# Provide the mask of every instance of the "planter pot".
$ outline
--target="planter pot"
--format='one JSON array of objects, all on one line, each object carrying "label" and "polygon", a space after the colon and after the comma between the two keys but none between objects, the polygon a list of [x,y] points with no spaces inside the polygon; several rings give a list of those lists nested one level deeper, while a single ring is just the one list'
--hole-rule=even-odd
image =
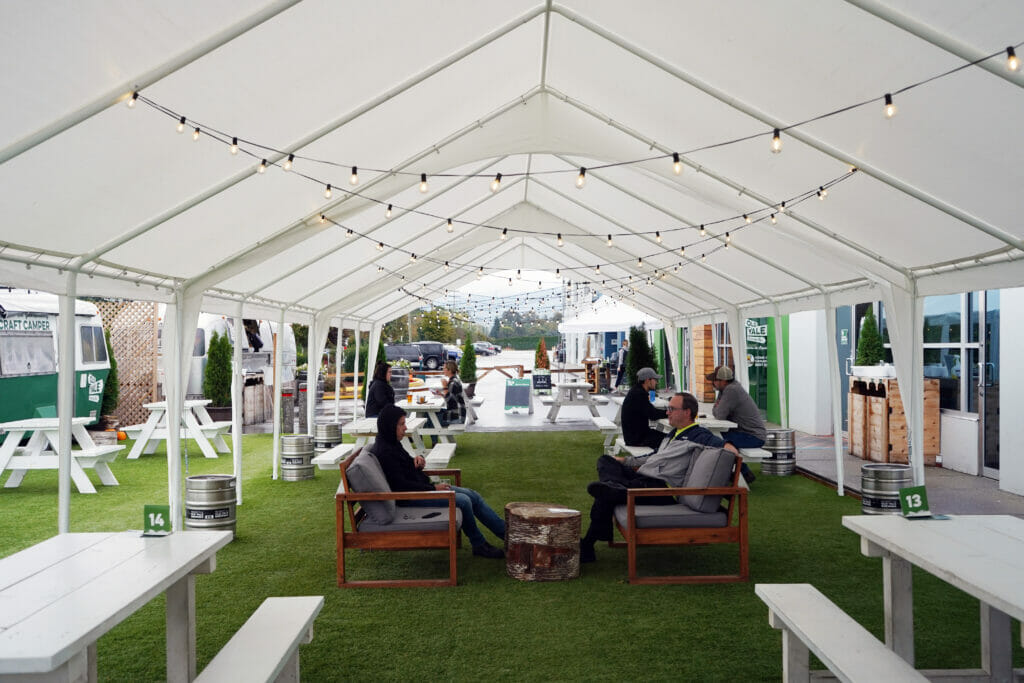
[{"label": "planter pot", "polygon": [[464,385],[464,390],[465,398],[470,399],[475,398],[475,393],[476,381],[468,384]]},{"label": "planter pot", "polygon": [[892,364],[882,364],[884,365],[866,366],[852,366],[851,371],[852,376],[868,378],[892,378],[896,377],[895,369]]},{"label": "planter pot", "polygon": [[232,406],[220,406],[216,407],[212,406],[207,406],[206,410],[213,421],[231,421],[232,417]]},{"label": "planter pot", "polygon": [[404,368],[399,368],[393,367],[391,370],[391,379],[390,383],[395,392],[396,397],[400,395],[406,394],[409,386],[409,371]]}]

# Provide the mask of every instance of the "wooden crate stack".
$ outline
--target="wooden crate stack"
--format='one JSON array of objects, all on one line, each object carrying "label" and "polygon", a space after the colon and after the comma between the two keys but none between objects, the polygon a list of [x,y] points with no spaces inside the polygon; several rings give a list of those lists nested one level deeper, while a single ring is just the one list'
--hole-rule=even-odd
[{"label": "wooden crate stack", "polygon": [[711,324],[693,327],[693,352],[694,394],[700,403],[713,403],[716,397],[713,385],[705,379],[706,375],[715,369],[714,360],[713,335]]},{"label": "wooden crate stack", "polygon": [[[852,377],[851,390],[848,396],[849,452],[864,459],[878,462],[907,463],[907,426],[903,404],[896,379],[873,379]],[[924,463],[934,466],[940,447],[939,384],[937,379],[926,379],[924,389]]]}]

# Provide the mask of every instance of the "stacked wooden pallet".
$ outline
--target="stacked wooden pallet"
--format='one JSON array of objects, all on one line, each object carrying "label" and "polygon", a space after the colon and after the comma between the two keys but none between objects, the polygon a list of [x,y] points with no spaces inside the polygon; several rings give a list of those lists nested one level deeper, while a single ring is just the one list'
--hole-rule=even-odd
[{"label": "stacked wooden pallet", "polygon": [[[877,462],[907,463],[907,425],[903,404],[896,379],[887,378],[879,379],[851,377],[851,391],[848,396],[849,440],[849,452],[861,458]],[[926,379],[924,385],[924,450],[925,464],[934,466],[940,447],[939,381],[935,379]]]}]

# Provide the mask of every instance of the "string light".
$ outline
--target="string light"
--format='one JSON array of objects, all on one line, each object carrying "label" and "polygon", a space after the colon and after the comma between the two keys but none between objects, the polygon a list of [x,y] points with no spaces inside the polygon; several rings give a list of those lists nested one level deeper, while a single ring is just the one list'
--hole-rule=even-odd
[{"label": "string light", "polygon": [[482,277],[483,273],[483,268],[482,266],[478,268],[477,275],[477,279],[479,279]]},{"label": "string light", "polygon": [[706,231],[705,226],[704,224],[700,224],[699,233],[702,238],[706,235]]},{"label": "string light", "polygon": [[501,181],[502,177],[502,173],[497,173],[495,177],[492,181],[490,185],[490,189],[492,193],[497,192],[500,188]]},{"label": "string light", "polygon": [[234,155],[238,153],[238,140],[237,136],[232,138],[232,143],[230,147],[230,152]]},{"label": "string light", "polygon": [[324,197],[328,199],[330,199],[332,195],[332,188],[331,184],[327,184],[324,193]]},{"label": "string light", "polygon": [[595,273],[599,275],[600,273],[600,266],[599,264],[595,266]]},{"label": "string light", "polygon": [[725,240],[726,248],[728,248],[728,246],[731,242],[730,232],[726,232],[725,235]]},{"label": "string light", "polygon": [[[133,91],[130,98],[126,102],[128,108],[134,108],[138,98],[139,94],[137,91]],[[1008,49],[1012,52],[1012,47]]]},{"label": "string light", "polygon": [[779,129],[775,128],[773,131],[773,135],[771,145],[771,149],[772,153],[780,153],[782,149],[782,143]]},{"label": "string light", "polygon": [[420,182],[419,189],[420,193],[426,193],[428,190],[427,177],[425,173],[421,173],[420,178]]},{"label": "string light", "polygon": [[450,270],[449,262],[446,260],[444,263],[444,269],[446,272]]},{"label": "string light", "polygon": [[1012,71],[1017,71],[1020,66],[1020,61],[1016,55],[1013,46],[1006,47],[1007,61],[1007,68]]},{"label": "string light", "polygon": [[286,160],[283,165],[283,170],[290,171],[292,167],[294,160],[294,154],[289,154]]},{"label": "string light", "polygon": [[786,209],[786,203],[787,202],[783,201],[780,204],[779,209],[779,213],[785,213]]},{"label": "string light", "polygon": [[660,233],[660,231],[656,231],[656,235],[655,238],[657,243],[661,244],[662,242],[662,237]]},{"label": "string light", "polygon": [[199,127],[195,127],[193,132],[192,137],[194,141],[198,141],[200,136],[201,132]]},{"label": "string light", "polygon": [[326,223],[327,220],[325,215],[324,214],[320,214],[319,219],[321,224],[322,224]]},{"label": "string light", "polygon": [[702,253],[701,256],[701,261],[703,264],[706,260],[706,255]]},{"label": "string light", "polygon": [[178,123],[176,128],[178,133],[183,133],[185,129],[186,120],[186,116],[181,116]]},{"label": "string light", "polygon": [[685,257],[685,246],[681,246],[680,249],[680,256]]},{"label": "string light", "polygon": [[507,228],[503,228],[499,238],[501,241],[505,241],[507,238]]},{"label": "string light", "polygon": [[378,265],[377,268],[377,272],[380,273],[384,271],[384,270],[383,266]]},{"label": "string light", "polygon": [[349,181],[352,186],[357,185],[359,181],[358,176],[358,171],[356,166],[353,166],[351,170],[350,180]]},{"label": "string light", "polygon": [[519,269],[517,269],[516,274],[516,279],[521,279],[521,270]]},{"label": "string light", "polygon": [[415,253],[411,253],[410,256],[410,261],[411,263],[415,263],[417,259],[416,260],[416,255]]},{"label": "string light", "polygon": [[612,235],[608,233],[607,240],[607,244],[608,248],[613,246],[613,242]]},{"label": "string light", "polygon": [[446,229],[448,233],[453,233],[454,229],[453,221],[450,217],[447,221]]},{"label": "string light", "polygon": [[828,190],[821,185],[817,193],[819,200],[823,201],[827,196]]},{"label": "string light", "polygon": [[383,251],[384,247],[383,241],[382,243],[380,240],[377,244],[377,250],[379,251]]},{"label": "string light", "polygon": [[683,169],[683,166],[678,153],[673,153],[673,170],[675,175],[680,175]]},{"label": "string light", "polygon": [[557,246],[561,247],[564,245],[564,241],[561,233],[557,233]]},{"label": "string light", "polygon": [[393,208],[392,204],[388,204],[386,209],[385,212],[385,217],[386,219],[390,219],[392,215],[392,212]]},{"label": "string light", "polygon": [[562,277],[560,272],[560,268],[556,268],[556,278],[559,279]]},{"label": "string light", "polygon": [[777,221],[776,216],[773,212],[770,217],[771,222],[773,225],[777,224]]},{"label": "string light", "polygon": [[637,264],[638,268],[642,268],[643,266],[643,261],[642,257],[638,257],[638,261]]},{"label": "string light", "polygon": [[576,181],[576,188],[583,188],[586,181],[586,167],[580,167],[579,174]]},{"label": "string light", "polygon": [[887,92],[884,97],[884,111],[886,118],[892,118],[896,113],[897,109],[893,102],[892,95]]},{"label": "string light", "polygon": [[744,214],[743,217],[744,220],[746,224],[750,224],[751,223],[751,219],[748,214]]},{"label": "string light", "polygon": [[259,174],[263,174],[266,170],[267,166],[267,160],[262,158],[261,162],[258,167],[257,171]]},{"label": "string light", "polygon": [[349,227],[346,231],[346,238],[350,238],[354,236],[354,231],[350,228]]}]

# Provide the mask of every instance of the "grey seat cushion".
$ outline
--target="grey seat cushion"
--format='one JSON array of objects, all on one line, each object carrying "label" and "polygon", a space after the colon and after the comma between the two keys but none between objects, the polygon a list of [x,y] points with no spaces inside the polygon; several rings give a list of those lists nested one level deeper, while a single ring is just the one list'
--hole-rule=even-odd
[{"label": "grey seat cushion", "polygon": [[[370,450],[364,448],[346,470],[347,478],[352,491],[357,493],[384,492],[391,491],[384,474],[376,458]],[[368,519],[378,525],[389,525],[395,517],[396,501],[362,501],[361,506],[366,511]]]},{"label": "grey seat cushion", "polygon": [[[388,523],[380,523],[368,516],[358,526],[359,532],[384,531],[444,531],[448,529],[448,506],[431,508],[417,507],[397,506],[396,512],[392,521]],[[460,529],[462,520],[461,511],[456,508],[456,529]],[[424,520],[424,516],[433,512],[440,512],[440,514]]]},{"label": "grey seat cushion", "polygon": [[[724,511],[705,513],[698,512],[686,505],[678,503],[671,505],[639,505],[635,506],[636,514],[636,523],[638,528],[710,528],[726,526],[727,517]],[[628,519],[627,505],[620,505],[615,508],[615,516],[620,525],[626,527]]]},{"label": "grey seat cushion", "polygon": [[[692,464],[682,487],[689,488],[701,488],[724,487],[732,484],[732,474],[735,461],[735,454],[724,449],[708,447],[699,454]],[[681,502],[698,512],[709,513],[717,511],[720,506],[721,496],[717,495],[702,496],[698,495],[688,495],[682,497]]]}]

